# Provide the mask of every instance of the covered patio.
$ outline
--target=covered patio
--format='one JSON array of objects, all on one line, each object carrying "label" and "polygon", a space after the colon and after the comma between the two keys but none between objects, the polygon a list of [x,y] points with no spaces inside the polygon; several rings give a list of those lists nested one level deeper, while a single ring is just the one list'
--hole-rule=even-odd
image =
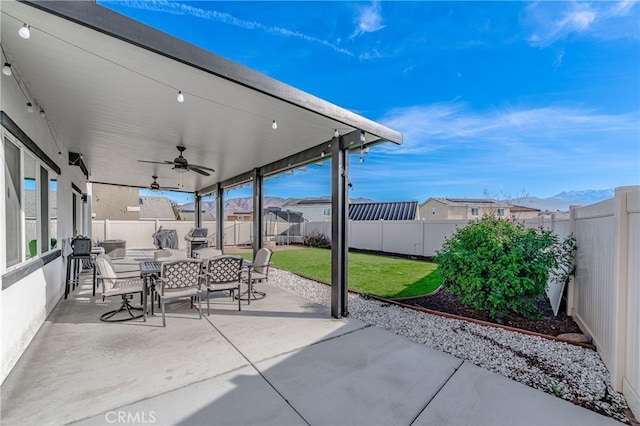
[{"label": "covered patio", "polygon": [[[263,178],[317,161],[332,158],[332,215],[334,303],[330,314],[336,318],[349,314],[346,304],[347,278],[347,252],[348,152],[388,141],[400,144],[403,136],[398,132],[247,68],[137,22],[92,2],[2,2],[2,43],[4,60],[11,64],[19,90],[18,103],[35,105],[46,120],[58,152],[58,159],[43,153],[42,160],[55,169],[62,157],[82,171],[86,181],[76,185],[85,196],[85,182],[148,188],[156,175],[160,185],[178,185],[181,191],[193,193],[197,207],[203,195],[217,195],[218,217],[223,217],[224,189],[251,182],[253,186],[253,210],[263,211]],[[10,130],[21,131],[22,110],[3,113],[3,124]],[[254,251],[262,246],[263,222],[254,220]],[[23,25],[30,29],[30,37],[26,40],[18,32]],[[90,222],[90,197],[85,197],[87,204],[85,222]],[[218,232],[218,249],[223,247],[222,232]],[[195,225],[201,223],[198,213]]]}]

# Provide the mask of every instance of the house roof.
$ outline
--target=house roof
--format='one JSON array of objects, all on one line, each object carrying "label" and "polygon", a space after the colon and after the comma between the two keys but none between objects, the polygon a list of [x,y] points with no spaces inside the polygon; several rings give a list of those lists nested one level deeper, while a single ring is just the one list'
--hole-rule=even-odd
[{"label": "house roof", "polygon": [[299,206],[304,205],[322,205],[331,204],[331,199],[327,198],[317,198],[315,199],[311,198],[307,198],[309,199],[304,199],[291,202],[285,203],[285,205]]},{"label": "house roof", "polygon": [[[122,15],[91,1],[2,1],[0,35],[5,56],[30,101],[42,107],[65,160],[67,152],[83,154],[75,158],[90,182],[142,187],[147,188],[153,174],[165,183],[176,176],[171,163],[178,155],[177,144],[187,147],[184,156],[189,162],[213,168],[215,172],[205,176],[192,172],[181,174],[182,190],[204,194],[213,191],[216,184],[228,187],[250,180],[254,169],[265,175],[319,160],[333,139],[335,128],[341,135],[365,133],[365,146],[387,141],[402,143],[402,134],[380,124]],[[19,37],[18,30],[26,21],[31,27],[31,36],[28,41]],[[26,117],[15,113],[12,118],[20,128],[29,128]],[[184,103],[175,101],[179,90],[184,94]],[[272,130],[272,121],[277,119],[278,129]],[[138,159],[161,163],[140,163]]]},{"label": "house roof", "polygon": [[408,201],[404,202],[385,202],[363,203],[355,203],[349,205],[349,219],[362,221],[373,220],[415,220],[417,215],[418,207],[417,201]]},{"label": "house roof", "polygon": [[540,212],[541,210],[539,209],[525,206],[515,205],[510,205],[510,211],[513,212]]},{"label": "house roof", "polygon": [[448,206],[455,207],[453,206],[466,207],[509,207],[510,205],[506,203],[493,199],[484,199],[462,198],[436,197],[432,197],[427,199],[423,205],[431,200],[435,200]]},{"label": "house roof", "polygon": [[154,219],[175,220],[175,215],[168,197],[140,196],[140,208],[139,219]]}]

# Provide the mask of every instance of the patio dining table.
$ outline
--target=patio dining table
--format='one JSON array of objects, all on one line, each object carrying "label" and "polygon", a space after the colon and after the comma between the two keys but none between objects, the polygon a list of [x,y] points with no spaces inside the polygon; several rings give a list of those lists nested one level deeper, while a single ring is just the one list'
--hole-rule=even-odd
[{"label": "patio dining table", "polygon": [[[155,280],[159,277],[161,269],[161,263],[153,259],[145,260],[139,263],[140,271],[140,277],[144,280],[145,288],[145,292],[150,292],[151,298],[151,315],[155,314],[154,313],[154,302],[153,294],[155,290]],[[144,309],[147,309],[146,305]]]},{"label": "patio dining table", "polygon": [[[151,315],[154,315],[153,293],[155,292],[155,280],[160,276],[161,268],[161,263],[151,258],[150,259],[141,261],[139,264],[141,278],[144,280],[146,292],[150,292],[151,308]],[[245,292],[235,297],[245,300],[243,296],[247,296],[247,301],[249,305],[250,303],[252,291],[251,273],[253,266],[253,262],[243,258],[241,267],[247,274],[248,290]]]}]

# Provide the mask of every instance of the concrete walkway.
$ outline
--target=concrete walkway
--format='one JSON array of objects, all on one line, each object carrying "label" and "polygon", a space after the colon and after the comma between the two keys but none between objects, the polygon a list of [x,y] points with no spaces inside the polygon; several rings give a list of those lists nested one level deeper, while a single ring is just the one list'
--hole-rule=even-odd
[{"label": "concrete walkway", "polygon": [[120,303],[114,298],[103,303],[100,297],[92,297],[88,281],[57,306],[1,388],[1,424],[6,425],[77,424],[294,425],[586,425],[617,424],[613,420],[462,361],[354,319],[332,319],[327,308],[263,283],[259,288],[268,293],[264,299],[243,305],[241,313],[228,296],[212,299],[212,315],[199,320],[197,310],[182,302],[167,305],[167,327],[163,329],[160,316],[120,323],[101,323],[98,316]]}]

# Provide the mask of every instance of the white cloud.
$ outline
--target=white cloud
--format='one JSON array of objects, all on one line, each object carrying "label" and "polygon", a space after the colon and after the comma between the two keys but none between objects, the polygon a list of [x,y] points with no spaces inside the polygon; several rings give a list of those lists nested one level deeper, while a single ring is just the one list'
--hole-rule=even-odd
[{"label": "white cloud", "polygon": [[380,120],[386,125],[403,133],[404,141],[401,149],[384,148],[390,153],[425,153],[446,149],[452,146],[466,147],[471,146],[484,146],[499,147],[510,150],[519,149],[554,149],[561,145],[567,147],[571,150],[580,148],[574,143],[581,140],[583,144],[599,143],[610,138],[634,133],[636,141],[640,133],[637,125],[639,118],[638,112],[618,115],[602,114],[592,110],[570,106],[556,105],[534,108],[504,108],[481,112],[473,111],[464,103],[437,103],[432,105],[407,107],[392,110]]},{"label": "white cloud", "polygon": [[385,27],[382,23],[383,22],[380,4],[378,1],[374,1],[370,6],[361,8],[358,15],[356,28],[354,32],[350,37],[353,38],[366,33],[372,33],[380,30]]},{"label": "white cloud", "polygon": [[132,1],[118,2],[119,5],[123,5],[130,8],[146,10],[177,15],[188,15],[207,20],[220,22],[226,24],[249,30],[254,30],[279,35],[285,37],[291,37],[322,45],[339,53],[351,56],[355,56],[352,52],[326,40],[322,39],[299,32],[276,26],[268,26],[256,21],[250,21],[237,18],[230,14],[213,10],[207,10],[199,8],[186,4],[170,1],[160,0],[151,2],[143,1]]},{"label": "white cloud", "polygon": [[531,45],[544,48],[573,35],[578,36],[588,35],[595,38],[610,39],[632,37],[637,37],[637,24],[628,26],[623,18],[628,18],[638,1],[622,1],[619,2],[537,2],[527,6],[523,20],[523,25],[530,34],[528,40]]}]

